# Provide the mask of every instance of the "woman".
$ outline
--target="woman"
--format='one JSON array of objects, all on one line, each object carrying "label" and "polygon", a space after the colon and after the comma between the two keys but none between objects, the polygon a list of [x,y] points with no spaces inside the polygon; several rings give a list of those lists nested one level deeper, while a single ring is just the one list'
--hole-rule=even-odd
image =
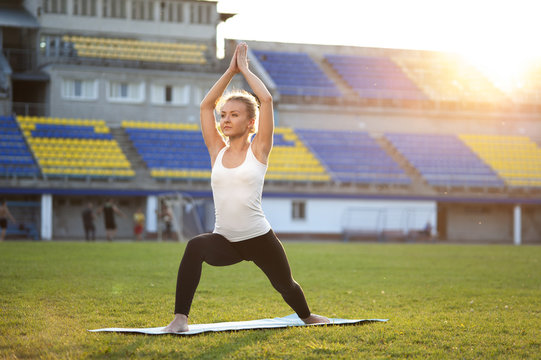
[{"label": "woman", "polygon": [[[164,330],[172,332],[188,331],[188,317],[193,297],[200,279],[203,262],[216,266],[232,265],[244,260],[254,262],[266,275],[273,286],[306,324],[329,323],[327,317],[311,314],[302,290],[292,277],[288,261],[282,245],[274,233],[261,208],[261,196],[268,158],[272,148],[274,127],[272,97],[261,80],[248,69],[247,44],[242,43],[237,46],[228,68],[203,99],[200,109],[201,127],[204,140],[210,155],[212,168],[211,179],[216,216],[214,233],[200,235],[189,241],[179,267],[175,303],[175,318]],[[245,92],[237,92],[222,98],[223,93],[236,73],[241,73],[260,101],[260,110],[254,97]],[[214,114],[215,106],[220,114],[220,127],[227,143],[217,129]],[[250,143],[250,135],[256,131],[258,125],[257,137]]]}]

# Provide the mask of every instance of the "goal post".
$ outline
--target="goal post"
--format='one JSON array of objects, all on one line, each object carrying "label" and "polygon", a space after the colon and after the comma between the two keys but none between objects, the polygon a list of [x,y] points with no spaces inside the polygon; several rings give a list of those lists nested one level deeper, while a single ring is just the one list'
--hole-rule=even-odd
[{"label": "goal post", "polygon": [[158,241],[169,240],[186,241],[195,236],[204,232],[203,221],[198,211],[199,202],[186,193],[169,193],[158,196],[157,210],[158,226]]}]

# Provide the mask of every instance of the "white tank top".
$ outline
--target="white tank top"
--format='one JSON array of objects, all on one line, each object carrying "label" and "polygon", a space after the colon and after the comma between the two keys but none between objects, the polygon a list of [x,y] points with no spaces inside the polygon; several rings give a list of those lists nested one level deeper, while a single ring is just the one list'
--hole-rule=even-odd
[{"label": "white tank top", "polygon": [[235,168],[227,168],[223,166],[222,159],[227,147],[222,148],[215,161],[211,174],[211,183],[215,208],[215,225],[214,232],[223,236],[231,242],[235,242],[245,240],[265,234],[272,229],[263,212],[261,204],[262,192],[267,165],[260,162],[253,154],[250,143],[244,162]]}]

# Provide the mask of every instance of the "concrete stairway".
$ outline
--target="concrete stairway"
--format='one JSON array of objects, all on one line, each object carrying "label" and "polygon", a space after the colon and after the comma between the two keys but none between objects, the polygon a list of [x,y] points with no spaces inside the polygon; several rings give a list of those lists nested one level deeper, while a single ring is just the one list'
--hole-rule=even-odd
[{"label": "concrete stairway", "polygon": [[411,180],[411,187],[413,192],[418,193],[429,193],[434,191],[431,186],[430,186],[423,180],[422,176],[417,169],[412,166],[407,159],[400,154],[394,147],[382,134],[378,136],[373,136],[375,140],[388,155],[404,170],[406,174]]},{"label": "concrete stairway", "polygon": [[112,128],[111,126],[110,131],[114,138],[117,142],[131,164],[132,168],[135,172],[135,182],[141,184],[150,182],[154,182],[154,179],[150,176],[150,172],[145,163],[134,146],[128,135],[123,128],[119,127]]}]

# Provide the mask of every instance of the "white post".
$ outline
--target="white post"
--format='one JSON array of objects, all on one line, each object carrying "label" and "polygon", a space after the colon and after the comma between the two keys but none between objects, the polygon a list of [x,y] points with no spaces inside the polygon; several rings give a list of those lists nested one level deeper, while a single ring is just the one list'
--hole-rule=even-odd
[{"label": "white post", "polygon": [[146,209],[146,231],[152,233],[157,232],[157,227],[158,229],[157,223],[158,223],[157,219],[158,215],[156,211],[158,208],[158,201],[157,196],[153,195],[147,196]]},{"label": "white post", "polygon": [[513,229],[513,234],[514,244],[517,245],[521,245],[522,241],[521,234],[521,224],[522,226],[521,217],[521,206],[517,204],[514,208]]},{"label": "white post", "polygon": [[41,203],[41,240],[52,240],[52,194],[42,194]]}]

